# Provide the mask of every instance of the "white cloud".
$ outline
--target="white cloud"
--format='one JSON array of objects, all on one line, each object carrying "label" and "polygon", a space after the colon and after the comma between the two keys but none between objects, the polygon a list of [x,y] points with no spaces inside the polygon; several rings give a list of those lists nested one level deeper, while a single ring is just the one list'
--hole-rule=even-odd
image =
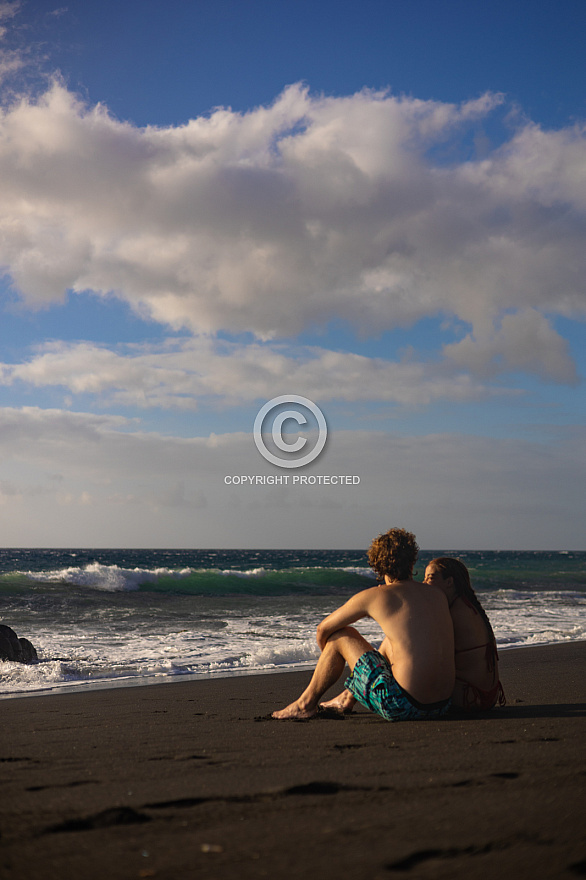
[{"label": "white cloud", "polygon": [[[223,108],[180,127],[141,128],[113,119],[103,106],[87,107],[56,81],[43,97],[6,108],[0,116],[0,261],[27,302],[34,305],[61,300],[68,289],[116,294],[161,322],[203,333],[251,331],[258,339],[290,337],[304,329],[336,318],[350,321],[358,332],[375,333],[431,315],[452,314],[473,327],[468,346],[480,345],[482,352],[467,359],[482,359],[495,332],[502,345],[506,314],[583,315],[585,310],[586,253],[582,247],[586,198],[586,157],[583,128],[548,133],[528,123],[504,146],[481,160],[442,165],[433,162],[433,148],[456,137],[504,100],[493,94],[457,106],[369,92],[338,98],[312,96],[301,86],[288,87],[272,105],[241,114]],[[546,346],[523,366],[556,380],[573,374],[553,330],[541,335]]]},{"label": "white cloud", "polygon": [[73,394],[96,394],[102,403],[149,408],[195,409],[200,401],[212,399],[229,405],[271,398],[283,392],[284,387],[313,400],[382,401],[406,405],[423,405],[439,399],[463,402],[505,393],[477,382],[463,371],[439,371],[437,365],[407,360],[396,362],[314,347],[261,344],[240,345],[216,342],[208,337],[177,342],[173,340],[150,349],[146,346],[115,350],[87,343],[69,344],[57,342],[45,344],[30,361],[19,364],[0,364],[0,386],[21,382],[36,388],[60,386]]},{"label": "white cloud", "polygon": [[551,326],[547,319],[533,308],[503,316],[498,329],[479,334],[476,338],[469,334],[460,342],[444,346],[444,354],[459,367],[467,369],[485,378],[500,372],[519,371],[533,372],[546,378],[561,383],[576,384],[578,380],[575,365],[569,353],[568,344]]}]

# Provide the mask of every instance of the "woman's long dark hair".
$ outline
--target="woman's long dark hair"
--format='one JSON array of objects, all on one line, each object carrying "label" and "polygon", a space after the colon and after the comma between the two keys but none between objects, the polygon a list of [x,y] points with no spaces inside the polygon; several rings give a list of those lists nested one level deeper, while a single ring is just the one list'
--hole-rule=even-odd
[{"label": "woman's long dark hair", "polygon": [[439,569],[445,580],[448,577],[452,577],[457,596],[467,599],[479,613],[485,624],[493,642],[495,638],[489,619],[476,594],[472,587],[468,570],[464,564],[458,559],[451,557],[440,557],[430,561],[429,565]]}]

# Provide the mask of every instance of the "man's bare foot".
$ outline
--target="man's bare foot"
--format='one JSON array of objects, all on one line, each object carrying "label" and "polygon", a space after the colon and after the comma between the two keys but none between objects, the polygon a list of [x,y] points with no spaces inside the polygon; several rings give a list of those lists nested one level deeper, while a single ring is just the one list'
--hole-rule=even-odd
[{"label": "man's bare foot", "polygon": [[348,690],[344,690],[341,694],[329,701],[320,703],[320,708],[330,709],[338,712],[341,714],[350,714],[356,702],[355,698],[351,694]]},{"label": "man's bare foot", "polygon": [[296,701],[283,709],[273,712],[271,717],[278,720],[307,720],[313,717],[317,714],[317,707],[312,710],[302,708],[297,700]]}]

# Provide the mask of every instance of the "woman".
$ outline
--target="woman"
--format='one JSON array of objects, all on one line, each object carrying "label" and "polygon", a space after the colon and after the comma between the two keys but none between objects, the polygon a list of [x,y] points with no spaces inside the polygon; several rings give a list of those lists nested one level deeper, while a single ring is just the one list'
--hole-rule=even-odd
[{"label": "woman", "polygon": [[432,560],[426,568],[424,582],[441,588],[448,599],[454,630],[455,648],[456,682],[452,700],[453,706],[468,709],[489,709],[497,704],[504,705],[506,701],[498,671],[498,656],[494,634],[490,622],[471,585],[468,569],[460,560],[449,557],[441,557]]}]

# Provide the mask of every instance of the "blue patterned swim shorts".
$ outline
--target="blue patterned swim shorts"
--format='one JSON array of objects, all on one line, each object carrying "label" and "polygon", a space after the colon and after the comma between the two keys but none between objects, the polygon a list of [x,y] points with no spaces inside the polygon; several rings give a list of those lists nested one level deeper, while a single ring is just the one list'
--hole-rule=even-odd
[{"label": "blue patterned swim shorts", "polygon": [[345,682],[345,686],[362,705],[389,721],[436,719],[445,714],[450,706],[450,699],[431,704],[422,704],[413,699],[395,680],[390,665],[384,656],[374,649],[365,653],[359,658],[350,676]]}]

